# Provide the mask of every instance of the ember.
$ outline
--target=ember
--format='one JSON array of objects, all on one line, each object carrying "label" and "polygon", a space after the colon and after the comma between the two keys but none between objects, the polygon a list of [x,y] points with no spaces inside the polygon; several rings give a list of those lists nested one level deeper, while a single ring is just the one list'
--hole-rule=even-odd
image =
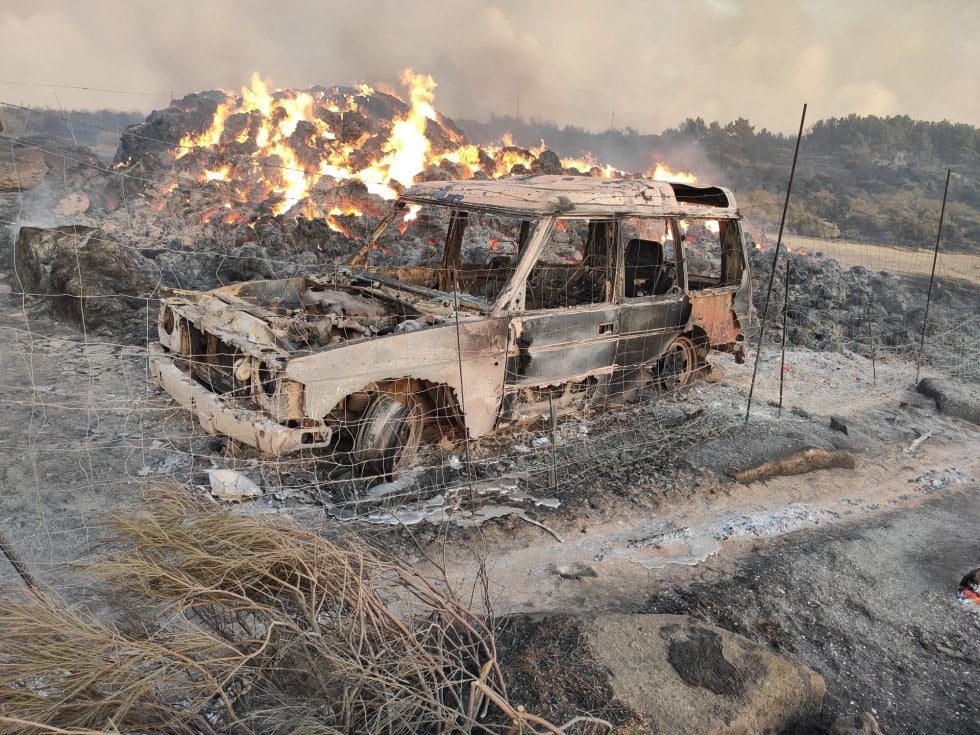
[{"label": "ember", "polygon": [[980,605],[980,567],[966,574],[962,579],[958,587],[958,597],[962,602]]}]

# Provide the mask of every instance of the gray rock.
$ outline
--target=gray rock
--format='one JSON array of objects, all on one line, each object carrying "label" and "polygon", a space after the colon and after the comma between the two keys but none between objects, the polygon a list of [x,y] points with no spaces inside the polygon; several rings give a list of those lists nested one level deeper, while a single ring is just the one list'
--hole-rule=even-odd
[{"label": "gray rock", "polygon": [[580,562],[574,562],[567,564],[559,565],[555,568],[555,572],[561,577],[565,579],[573,579],[594,578],[598,576],[596,570],[590,565]]},{"label": "gray rock", "polygon": [[830,732],[830,735],[883,735],[876,718],[871,713],[866,712],[856,715],[846,715],[837,718]]},{"label": "gray rock", "polygon": [[974,391],[967,387],[947,380],[926,377],[920,380],[916,388],[917,392],[933,399],[940,413],[960,418],[976,425],[980,425],[980,404]]}]

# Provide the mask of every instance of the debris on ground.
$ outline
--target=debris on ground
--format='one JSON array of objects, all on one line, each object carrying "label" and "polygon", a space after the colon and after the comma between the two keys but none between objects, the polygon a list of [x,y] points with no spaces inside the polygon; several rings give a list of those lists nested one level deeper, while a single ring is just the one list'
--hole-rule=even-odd
[{"label": "debris on ground", "polygon": [[976,568],[969,572],[963,577],[958,586],[957,591],[958,598],[965,603],[970,603],[980,605],[980,568]]},{"label": "debris on ground", "polygon": [[968,482],[968,478],[960,471],[955,468],[948,468],[940,470],[935,469],[922,473],[908,480],[908,482],[917,486],[918,491],[928,494],[947,488],[952,484],[962,484]]},{"label": "debris on ground", "polygon": [[765,462],[761,465],[736,473],[735,480],[742,484],[763,481],[772,477],[803,474],[817,470],[836,468],[853,469],[855,465],[854,456],[845,450],[829,450],[813,447]]},{"label": "debris on ground", "polygon": [[[86,567],[107,606],[122,592],[133,624],[122,631],[42,593],[0,596],[0,695],[2,732],[19,735],[40,732],[135,732],[158,735],[179,731],[214,735],[240,729],[246,732],[315,732],[404,735],[431,731],[500,732],[511,726],[524,733],[560,733],[556,726],[508,701],[504,675],[495,652],[493,623],[399,558],[385,556],[351,539],[336,543],[269,516],[246,516],[188,496],[182,489],[159,489],[142,508],[111,516],[109,525],[115,533],[106,555]],[[606,721],[577,712],[592,732],[609,732]]]},{"label": "debris on ground", "polygon": [[263,494],[261,489],[256,483],[246,476],[236,471],[228,469],[211,469],[206,471],[209,477],[211,495],[220,500],[238,502],[259,497]]}]

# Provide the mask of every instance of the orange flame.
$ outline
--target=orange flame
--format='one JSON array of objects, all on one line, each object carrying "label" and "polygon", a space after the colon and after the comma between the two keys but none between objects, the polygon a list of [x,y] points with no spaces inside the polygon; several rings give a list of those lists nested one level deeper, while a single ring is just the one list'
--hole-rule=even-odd
[{"label": "orange flame", "polygon": [[[470,177],[478,173],[496,178],[510,174],[517,165],[529,171],[547,148],[544,142],[530,149],[516,147],[510,134],[503,135],[499,145],[479,146],[466,144],[452,128],[444,126],[435,108],[435,82],[431,76],[404,70],[401,80],[408,92],[405,112],[393,119],[382,141],[375,130],[360,130],[357,123],[345,125],[349,115],[363,109],[377,92],[365,83],[347,92],[271,90],[257,72],[238,95],[228,94],[216,108],[208,129],[182,137],[174,158],[183,159],[195,149],[220,154],[220,165],[213,160],[205,167],[195,169],[200,181],[232,181],[235,198],[244,203],[275,197],[271,209],[275,216],[297,207],[303,216],[315,216],[322,210],[310,201],[313,188],[324,176],[337,181],[356,180],[363,182],[370,193],[391,200],[428,167],[445,163],[457,176]],[[587,152],[579,158],[560,158],[561,169],[607,177],[618,175],[614,167],[600,164]],[[665,164],[657,164],[653,179],[695,183],[694,174],[671,171]],[[440,150],[436,150],[428,132],[433,124],[441,129]],[[335,216],[354,212],[331,210],[327,215],[329,225],[339,230]],[[255,151],[249,155],[240,154],[243,145]],[[367,149],[379,151],[373,158],[366,154]]]},{"label": "orange flame", "polygon": [[329,227],[335,231],[353,239],[360,239],[347,228],[335,219],[338,216],[354,216],[359,217],[363,215],[363,212],[353,207],[342,208],[338,207],[333,207],[327,215],[326,220]]},{"label": "orange flame", "polygon": [[421,205],[411,204],[398,227],[400,234],[404,234],[411,222],[417,219],[418,213],[421,209]]},{"label": "orange flame", "polygon": [[680,171],[675,172],[670,169],[668,165],[658,162],[653,173],[646,173],[645,175],[658,181],[693,184],[697,182],[697,176],[691,173]]},{"label": "orange flame", "polygon": [[230,166],[225,166],[212,170],[207,168],[204,172],[204,180],[209,182],[210,181],[218,180],[225,181],[230,181]]}]

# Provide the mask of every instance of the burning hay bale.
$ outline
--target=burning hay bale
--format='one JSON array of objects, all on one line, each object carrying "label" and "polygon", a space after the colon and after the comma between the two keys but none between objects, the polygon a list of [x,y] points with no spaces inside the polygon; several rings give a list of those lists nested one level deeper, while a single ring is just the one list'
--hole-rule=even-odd
[{"label": "burning hay bale", "polygon": [[[347,233],[334,218],[341,216],[379,216],[381,202],[393,199],[415,181],[495,177],[515,173],[591,173],[595,161],[562,159],[548,149],[527,150],[505,143],[501,146],[476,146],[466,141],[460,128],[434,109],[434,82],[430,77],[406,71],[402,79],[409,91],[408,102],[364,84],[357,88],[339,86],[270,91],[258,75],[239,95],[214,92],[189,95],[124,132],[115,165],[118,170],[139,170],[146,183],[142,193],[154,200],[158,211],[171,212],[204,184],[214,184],[221,195],[215,207],[197,207],[205,222],[217,215],[227,224],[246,222],[261,214],[324,219],[334,231]],[[358,182],[361,190],[344,190],[344,182]]]},{"label": "burning hay bale", "polygon": [[398,560],[382,557],[355,542],[334,543],[275,519],[241,516],[192,499],[179,491],[161,491],[144,511],[117,515],[109,523],[116,535],[106,556],[87,571],[127,598],[128,618],[116,625],[103,623],[44,595],[19,599],[6,593],[0,602],[0,721],[6,734],[98,730],[149,733],[292,733],[559,732],[553,725],[509,706],[489,623],[453,596]]}]

